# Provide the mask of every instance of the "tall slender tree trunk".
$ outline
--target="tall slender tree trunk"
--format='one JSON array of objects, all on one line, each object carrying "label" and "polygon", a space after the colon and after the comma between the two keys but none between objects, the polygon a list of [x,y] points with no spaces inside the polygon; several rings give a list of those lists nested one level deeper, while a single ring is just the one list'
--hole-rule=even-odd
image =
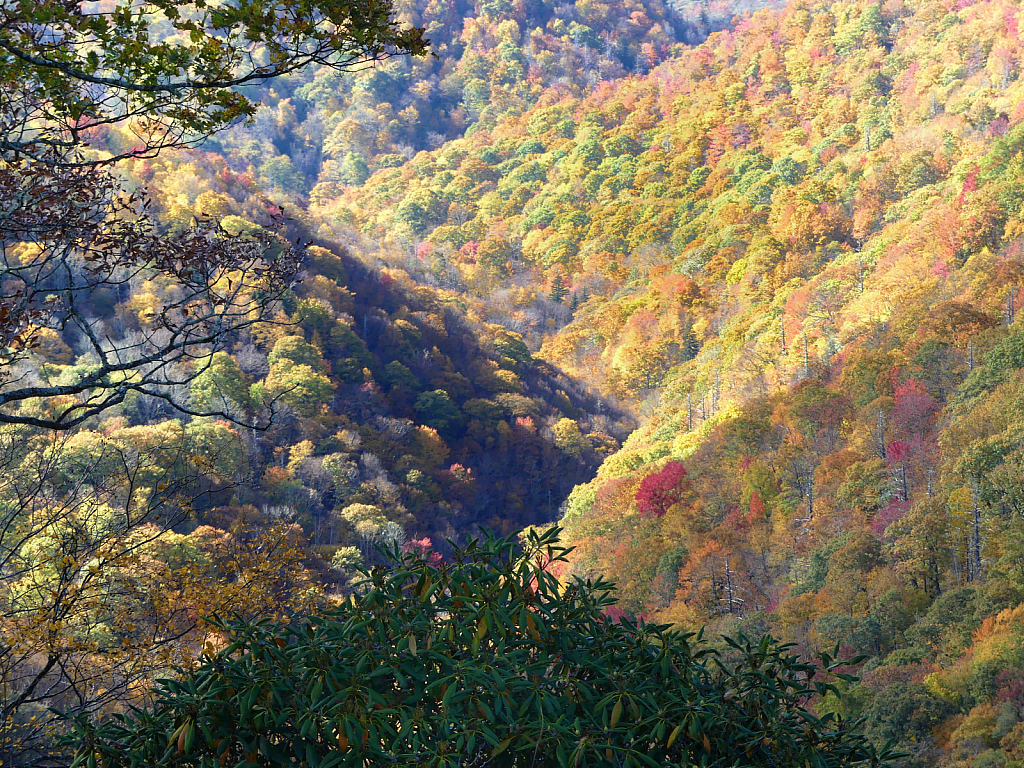
[{"label": "tall slender tree trunk", "polygon": [[980,496],[977,479],[973,480],[973,500],[972,523],[969,545],[969,580],[973,582],[981,579],[981,535],[980,531],[981,515]]},{"label": "tall slender tree trunk", "polygon": [[807,489],[808,501],[808,521],[814,518],[814,471],[812,468],[808,475]]},{"label": "tall slender tree trunk", "polygon": [[887,454],[885,436],[885,417],[880,407],[877,414],[875,438],[876,444],[876,451],[879,457],[884,460],[887,458]]},{"label": "tall slender tree trunk", "polygon": [[728,606],[729,613],[732,615],[735,603],[734,596],[734,591],[731,576],[731,568],[730,563],[726,559],[726,582]]}]

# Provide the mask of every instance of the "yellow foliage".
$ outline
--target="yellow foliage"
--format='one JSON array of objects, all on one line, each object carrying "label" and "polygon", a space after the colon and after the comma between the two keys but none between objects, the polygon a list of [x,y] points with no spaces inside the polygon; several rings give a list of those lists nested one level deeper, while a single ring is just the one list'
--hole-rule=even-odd
[{"label": "yellow foliage", "polygon": [[285,468],[291,471],[295,471],[302,462],[314,455],[315,447],[311,440],[304,440],[291,447],[289,454],[289,460]]},{"label": "yellow foliage", "polygon": [[57,331],[46,327],[33,329],[30,333],[35,345],[35,354],[47,362],[59,365],[69,365],[74,362],[74,354],[70,347],[65,343]]}]

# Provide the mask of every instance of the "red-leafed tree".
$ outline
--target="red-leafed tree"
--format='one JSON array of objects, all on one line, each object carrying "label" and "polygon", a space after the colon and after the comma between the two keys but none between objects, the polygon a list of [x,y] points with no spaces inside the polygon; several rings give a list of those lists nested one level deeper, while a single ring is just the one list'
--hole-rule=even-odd
[{"label": "red-leafed tree", "polygon": [[645,477],[641,482],[635,497],[641,516],[645,518],[663,517],[671,507],[683,501],[690,490],[690,485],[683,463],[676,461],[670,461],[659,471]]},{"label": "red-leafed tree", "polygon": [[890,415],[890,419],[903,435],[910,436],[921,434],[927,430],[930,420],[941,408],[941,404],[934,399],[917,380],[911,378],[896,387],[894,398],[895,403]]},{"label": "red-leafed tree", "polygon": [[766,519],[766,508],[764,502],[759,493],[755,490],[751,497],[749,505],[749,512],[747,518],[747,522],[760,522]]}]

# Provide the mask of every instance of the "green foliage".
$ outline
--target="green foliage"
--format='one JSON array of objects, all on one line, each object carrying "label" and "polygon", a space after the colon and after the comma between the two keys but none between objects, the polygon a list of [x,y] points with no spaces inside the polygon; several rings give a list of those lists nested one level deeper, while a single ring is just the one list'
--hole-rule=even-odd
[{"label": "green foliage", "polygon": [[325,342],[326,347],[333,359],[334,372],[340,380],[348,383],[361,382],[363,378],[362,369],[372,367],[374,360],[364,341],[358,336],[346,322],[338,321],[333,325]]},{"label": "green foliage", "polygon": [[287,360],[298,365],[305,365],[314,370],[320,370],[322,354],[315,346],[308,344],[301,336],[284,336],[276,342],[267,359],[269,365],[273,366],[283,360]]},{"label": "green foliage", "polygon": [[429,231],[445,221],[447,208],[438,194],[428,189],[419,191],[411,195],[398,206],[395,213],[396,221],[405,225],[414,233],[421,234]]},{"label": "green foliage", "polygon": [[362,156],[352,152],[348,152],[343,159],[339,171],[339,177],[342,182],[351,185],[360,185],[368,178],[369,174],[368,166],[366,161]]},{"label": "green foliage", "polygon": [[335,387],[329,378],[307,364],[297,364],[285,357],[272,367],[263,384],[265,395],[274,398],[279,398],[285,403],[294,408],[300,413],[307,416],[315,414],[321,405],[327,402]]},{"label": "green foliage", "polygon": [[305,180],[289,157],[284,155],[279,155],[262,164],[260,168],[260,177],[265,186],[292,195],[298,195],[307,192]]},{"label": "green foliage", "polygon": [[[388,0],[362,0],[358,5],[284,0],[265,6],[159,0],[143,8],[129,2],[113,2],[92,10],[48,0],[38,3],[16,3],[5,8],[0,57],[0,73],[4,87],[31,94],[40,103],[21,106],[23,121],[35,121],[36,134],[29,141],[43,141],[57,147],[81,144],[83,137],[74,129],[85,115],[94,127],[115,124],[127,119],[152,118],[161,129],[135,133],[144,143],[123,154],[135,156],[163,147],[190,143],[255,113],[256,105],[233,86],[276,78],[312,63],[343,70],[396,53],[425,54],[427,45],[423,28],[402,29],[394,18],[395,8]],[[284,166],[291,160],[282,156],[267,175],[292,185]],[[4,150],[28,147],[11,133]],[[226,28],[237,34],[225,37]]]},{"label": "green foliage", "polygon": [[930,696],[921,683],[893,683],[875,695],[870,704],[864,709],[865,731],[876,743],[890,742],[911,748],[916,744],[927,744],[931,734],[942,720],[955,712],[955,708],[947,702]]},{"label": "green foliage", "polygon": [[946,593],[936,599],[925,616],[907,631],[907,638],[913,643],[926,649],[929,656],[940,654],[955,656],[970,643],[971,634],[981,625],[975,615],[977,596],[977,589],[970,587],[963,587]]},{"label": "green foliage", "polygon": [[246,470],[246,455],[239,434],[225,423],[212,423],[207,420],[195,420],[186,427],[184,432],[188,447],[198,457],[202,467],[211,477],[231,481]]},{"label": "green foliage", "polygon": [[1024,329],[1013,328],[1007,336],[986,355],[984,364],[975,369],[964,382],[960,391],[960,399],[976,397],[986,391],[993,389],[1002,383],[1019,374],[1020,369],[1024,369]]},{"label": "green foliage", "polygon": [[411,371],[404,365],[397,361],[392,361],[385,366],[386,380],[390,387],[402,386],[414,391],[419,390],[419,381]]},{"label": "green foliage", "polygon": [[[824,586],[829,573],[829,560],[844,543],[843,537],[838,537],[829,541],[822,547],[814,551],[809,558],[809,566],[801,581],[793,586],[793,594],[798,595],[809,591],[816,592]],[[838,637],[833,640],[841,639]]]},{"label": "green foliage", "polygon": [[561,277],[556,277],[552,283],[552,285],[549,297],[553,302],[561,303],[568,294],[569,290]]},{"label": "green foliage", "polygon": [[567,455],[577,457],[581,456],[588,446],[585,439],[580,431],[578,423],[572,419],[562,418],[552,428],[555,439],[555,445]]},{"label": "green foliage", "polygon": [[503,358],[507,358],[517,366],[529,366],[533,360],[532,356],[521,335],[517,333],[500,330],[494,343],[495,351]]},{"label": "green foliage", "polygon": [[246,378],[234,359],[225,352],[216,352],[207,363],[201,364],[204,370],[191,381],[190,389],[193,400],[198,410],[207,412],[216,411],[229,411],[232,403],[243,408],[250,404]]},{"label": "green foliage", "polygon": [[358,573],[358,569],[363,565],[363,557],[358,548],[349,546],[344,546],[337,549],[331,558],[331,566],[347,574],[354,575]]},{"label": "green foliage", "polygon": [[424,424],[437,430],[443,434],[450,434],[462,424],[462,414],[445,390],[438,389],[420,394],[416,399],[415,408]]},{"label": "green foliage", "polygon": [[835,671],[841,663],[824,654],[819,668],[771,641],[726,640],[730,651],[723,660],[698,636],[610,618],[603,611],[612,601],[609,583],[575,580],[563,587],[549,569],[566,561],[556,528],[541,534],[530,532],[518,553],[511,538],[475,541],[454,552],[450,563],[436,565],[418,555],[391,553],[394,570],[375,569],[350,601],[324,615],[284,626],[218,622],[230,644],[156,690],[156,705],[96,725],[83,718],[74,723],[81,746],[72,768],[101,761],[108,766],[239,764],[273,766],[295,761],[310,766],[382,764],[452,766],[482,759],[509,766],[660,766],[811,765],[819,768],[881,764],[883,758],[843,720],[813,715],[805,706],[806,696],[837,692],[827,678],[853,679]]}]

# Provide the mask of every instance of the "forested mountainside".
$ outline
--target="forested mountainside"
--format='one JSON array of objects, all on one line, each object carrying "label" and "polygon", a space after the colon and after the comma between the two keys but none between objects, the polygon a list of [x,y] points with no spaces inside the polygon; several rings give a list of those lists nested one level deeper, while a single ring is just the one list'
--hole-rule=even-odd
[{"label": "forested mountainside", "polygon": [[540,356],[636,405],[645,422],[589,483],[576,488],[563,510],[576,574],[612,576],[620,585],[620,611],[689,627],[776,634],[806,649],[842,647],[869,655],[861,682],[835,710],[867,717],[868,733],[880,743],[892,737],[911,753],[904,765],[1017,765],[1024,756],[1024,705],[1018,678],[1023,659],[1024,456],[1022,452],[1024,341],[1019,310],[1024,279],[1021,170],[1024,164],[1019,5],[1008,2],[890,2],[791,3],[782,11],[762,11],[644,74],[602,84],[582,97],[547,88],[532,109],[370,177],[364,185],[314,207],[327,222],[412,244],[422,277],[526,305],[545,293],[566,305],[568,325],[547,328]]},{"label": "forested mountainside", "polygon": [[[184,626],[159,665],[199,653],[194,621],[229,604],[245,616],[306,612],[385,544],[443,556],[449,539],[485,526],[503,533],[559,519],[574,550],[558,576],[607,577],[618,582],[616,616],[792,641],[798,650],[864,654],[859,682],[813,703],[818,711],[862,718],[874,743],[896,742],[907,754],[900,766],[1024,766],[1024,320],[1024,95],[1020,6],[1008,0],[792,2],[776,10],[727,4],[489,2],[399,3],[403,20],[426,27],[439,57],[388,62],[356,74],[304,69],[253,91],[263,101],[253,123],[219,133],[197,150],[128,160],[117,167],[126,186],[149,190],[161,232],[173,236],[212,216],[229,232],[261,232],[285,211],[288,234],[307,243],[305,272],[270,322],[235,335],[181,394],[197,412],[221,410],[236,421],[176,413],[157,398],[132,397],[56,441],[20,427],[0,430],[4,504],[59,512],[78,527],[50,525],[8,552],[24,569],[6,580],[9,626],[24,619],[40,639],[12,669],[34,676],[58,584],[78,586],[77,569],[48,555],[82,539],[96,553],[113,540],[122,551],[65,630],[86,638],[97,670],[153,627]],[[156,276],[90,295],[89,315],[119,341],[143,335],[174,287]],[[95,362],[74,332],[40,331],[32,376],[47,383],[80,380]],[[163,529],[128,525],[138,501],[169,507],[173,491],[182,518]],[[132,131],[105,127],[91,132],[93,150],[131,154]],[[246,429],[272,400],[279,411],[268,431]],[[17,256],[31,263],[33,247],[19,242]]]},{"label": "forested mountainside", "polygon": [[601,81],[615,80],[631,72],[643,72],[728,24],[736,12],[766,5],[762,0],[670,5],[662,0],[562,3],[551,0],[429,0],[402,0],[394,4],[398,20],[426,28],[432,55],[424,58],[398,58],[355,75],[312,68],[274,81],[260,93],[262,105],[252,125],[239,126],[207,143],[206,148],[220,153],[242,172],[250,165],[266,190],[323,201],[333,199],[345,186],[361,184],[373,170],[399,165],[420,150],[428,150],[531,108],[545,88],[552,86],[565,93],[583,94]]},{"label": "forested mountainside", "polygon": [[[306,185],[316,187],[333,151],[309,146],[310,126],[373,128],[366,104],[383,114],[369,144],[348,146],[338,160],[405,160],[406,142],[423,143],[427,134],[397,124],[385,91],[415,127],[410,88],[460,131],[481,118],[460,116],[459,84],[447,100],[430,96],[441,68],[446,77],[489,46],[492,20],[511,35],[517,24],[504,11],[430,5],[431,18],[446,19],[458,56],[425,60],[426,70],[401,59],[340,78],[331,67],[277,78],[252,126],[217,132],[248,109],[223,84],[146,85],[147,96],[120,113],[115,79],[97,91],[85,73],[107,65],[140,66],[156,81],[198,67],[197,83],[229,59],[217,5],[167,3],[160,11],[105,0],[88,8],[58,3],[2,9],[0,69],[0,520],[0,764],[66,766],[68,721],[57,710],[100,718],[149,702],[154,678],[187,668],[227,637],[207,623],[214,616],[283,621],[318,614],[352,590],[361,568],[382,565],[381,547],[420,555],[434,563],[451,553],[451,543],[486,530],[502,535],[557,519],[559,506],[577,484],[587,481],[636,425],[633,415],[533,355],[520,333],[495,323],[457,291],[422,284],[368,252],[356,259],[337,240],[344,234],[307,209]],[[656,4],[621,6],[510,9],[554,31],[534,36],[538,56],[548,45],[588,55],[592,48],[567,37],[594,34],[573,20],[597,19],[599,30],[637,30],[607,45],[608,77],[637,66],[641,40],[670,41],[666,9]],[[370,55],[422,52],[420,33],[388,26],[389,2],[366,31],[358,8],[327,3],[331,13],[348,14]],[[283,12],[273,30],[256,32],[258,74],[304,57],[280,42],[309,29]],[[52,70],[9,52],[20,45],[70,57]],[[323,4],[286,4],[296,13],[322,14]],[[299,166],[309,173],[293,187],[279,182]],[[199,150],[182,147],[204,132],[217,134]],[[21,60],[29,86],[9,75]],[[476,30],[458,44],[462,22]],[[279,134],[263,131],[268,113]],[[252,23],[256,9],[235,9]]]},{"label": "forested mountainside", "polygon": [[[236,444],[215,470],[235,490],[216,497],[215,519],[225,528],[251,508],[296,521],[328,558],[340,543],[359,544],[368,556],[375,541],[431,538],[443,551],[445,540],[482,526],[505,532],[554,519],[558,505],[628,433],[632,420],[532,355],[519,335],[467,315],[458,299],[412,283],[403,272],[370,268],[333,242],[311,240],[301,216],[289,223],[290,236],[309,242],[303,273],[272,321],[239,334],[229,352],[217,352],[210,367],[189,385],[194,410],[221,410],[243,423],[256,422],[260,405],[278,397],[278,413],[269,429],[258,433],[224,421],[208,425]],[[248,176],[235,174],[216,154],[169,154],[134,164],[133,177],[157,190],[151,209],[170,233],[195,216],[216,216],[227,229],[241,230],[266,224],[277,211]],[[73,438],[75,444],[118,439],[122,430],[182,428],[159,404],[143,398],[129,402]],[[124,334],[143,328],[165,300],[160,283],[141,280],[122,296],[99,294],[92,297],[96,315],[113,314]],[[72,378],[74,366],[89,365],[58,337],[39,349],[46,377]],[[195,509],[199,523],[214,509]]]},{"label": "forested mountainside", "polygon": [[[265,320],[227,333],[212,321],[220,349],[211,353],[208,344],[163,366],[172,381],[168,398],[130,391],[75,427],[53,432],[30,421],[60,412],[75,396],[30,399],[6,417],[28,420],[0,427],[0,537],[3,706],[6,720],[0,730],[0,763],[51,765],[64,752],[54,736],[65,729],[48,711],[83,706],[104,715],[147,700],[149,686],[173,665],[191,666],[219,635],[206,622],[214,616],[285,620],[325,610],[361,578],[356,569],[381,565],[380,547],[440,558],[482,527],[506,535],[525,526],[550,523],[573,486],[586,481],[636,424],[631,416],[532,355],[520,336],[476,317],[457,296],[414,284],[403,271],[372,267],[331,241],[311,241],[299,210],[282,235],[305,242],[303,270]],[[109,360],[170,337],[160,325],[183,294],[181,285],[155,269],[101,284],[80,299],[76,311],[89,320],[89,329],[40,327],[16,364],[7,363],[5,383],[60,388],[92,377],[102,361],[89,339],[101,339]],[[281,211],[264,197],[251,178],[236,174],[215,154],[168,152],[121,166],[125,184],[150,184],[149,214],[165,239],[195,226],[195,217],[216,217],[225,234],[272,229]],[[17,243],[7,252],[31,264],[35,248]],[[146,376],[145,369],[113,377],[115,382]],[[229,291],[236,272],[224,276]]]}]

